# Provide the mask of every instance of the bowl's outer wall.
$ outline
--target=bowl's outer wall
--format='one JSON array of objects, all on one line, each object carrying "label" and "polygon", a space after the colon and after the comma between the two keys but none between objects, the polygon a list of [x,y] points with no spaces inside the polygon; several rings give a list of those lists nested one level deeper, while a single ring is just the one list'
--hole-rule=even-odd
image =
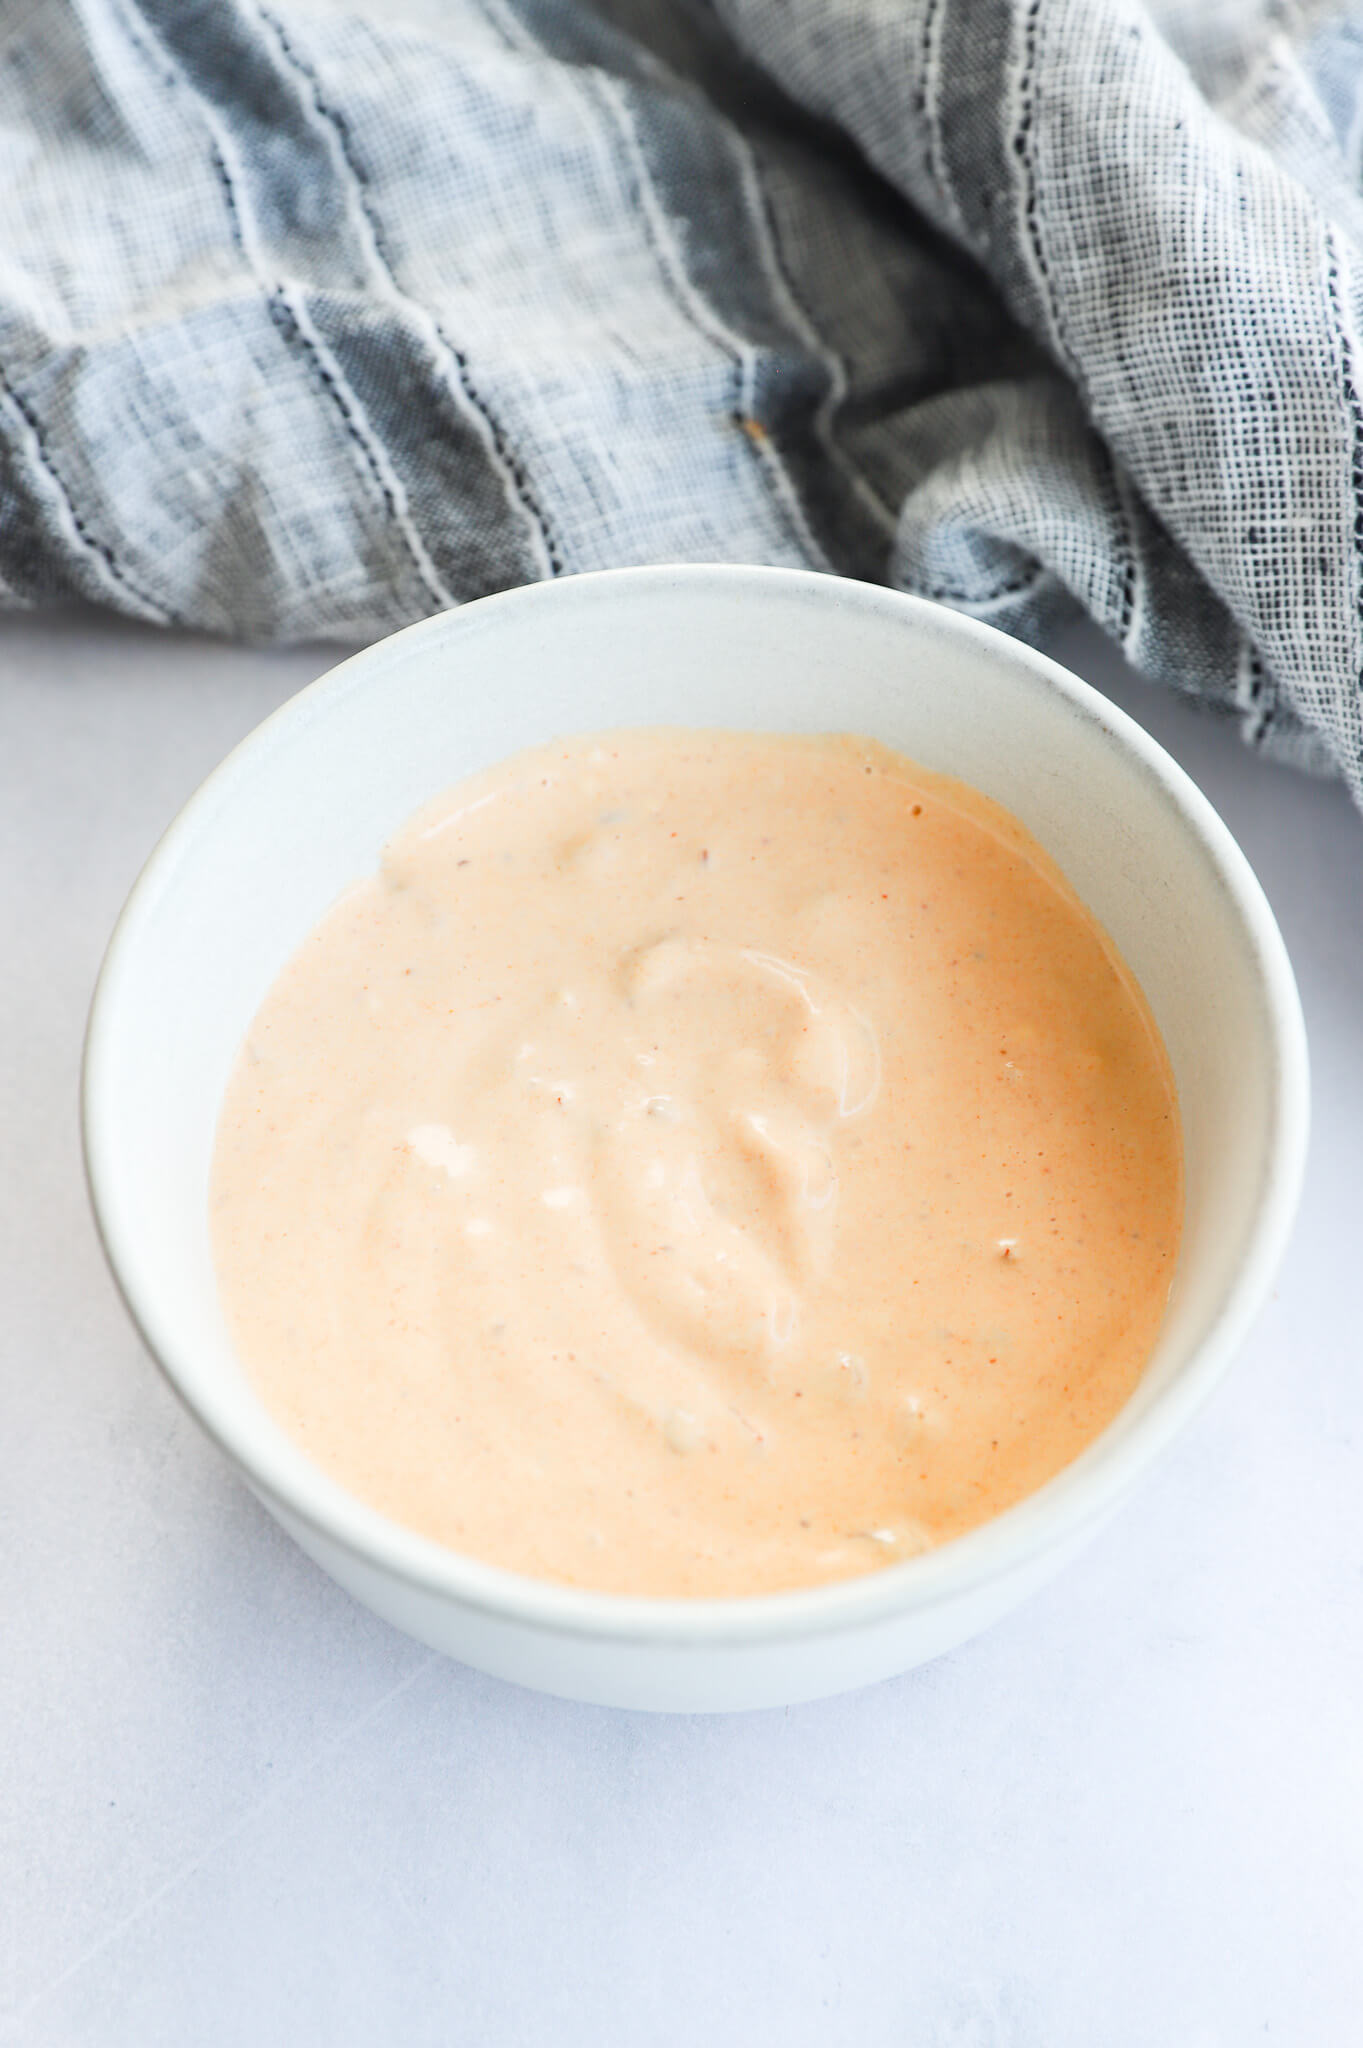
[{"label": "bowl's outer wall", "polygon": [[[340,666],[266,722],[203,787],[151,858],[112,942],[93,1011],[86,1071],[86,1153],[100,1229],[131,1310],[176,1388],[322,1566],[390,1620],[459,1657],[522,1682],[619,1705],[752,1706],[815,1696],[919,1662],[983,1626],[1047,1575],[1127,1486],[1214,1378],[1271,1276],[1295,1199],[1305,1135],[1305,1056],[1295,992],[1272,918],[1233,843],[1185,778],[1136,727],[1046,660],[942,609],[862,586],[790,572],[696,568],[608,573],[519,591],[422,623]],[[993,1525],[930,1559],[879,1574],[876,1590],[693,1605],[694,1625],[669,1639],[661,1602],[642,1618],[601,1596],[566,1597],[439,1553],[360,1508],[307,1462],[262,1409],[233,1356],[218,1303],[208,1233],[207,1183],[218,1105],[239,1043],[279,968],[345,886],[373,869],[382,842],[424,801],[473,770],[554,734],[658,724],[866,733],[974,784],[1018,814],[1059,862],[1141,979],[1173,1059],[1184,1124],[1188,1202],[1183,1256],[1162,1340],[1129,1409],[1069,1473]]]},{"label": "bowl's outer wall", "polygon": [[896,1675],[949,1651],[1001,1618],[1055,1575],[1090,1537],[1091,1526],[956,1598],[820,1637],[815,1645],[806,1637],[712,1645],[700,1652],[690,1643],[651,1643],[643,1655],[636,1644],[580,1634],[547,1634],[533,1624],[451,1601],[358,1557],[263,1495],[264,1505],[322,1569],[371,1610],[428,1646],[505,1680],[572,1700],[648,1711],[727,1712],[786,1706],[824,1698]]}]

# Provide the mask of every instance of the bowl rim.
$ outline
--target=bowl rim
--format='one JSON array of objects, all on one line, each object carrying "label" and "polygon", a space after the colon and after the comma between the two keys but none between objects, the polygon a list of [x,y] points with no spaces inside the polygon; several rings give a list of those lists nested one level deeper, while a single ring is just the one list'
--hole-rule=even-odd
[{"label": "bowl rim", "polygon": [[[1304,1173],[1309,1123],[1309,1067],[1302,1009],[1286,947],[1259,882],[1226,825],[1192,779],[1136,721],[1052,658],[967,615],[910,594],[813,571],[728,564],[659,565],[593,571],[513,588],[422,619],[341,660],[255,726],[199,785],[152,848],[114,926],[92,996],[82,1061],[81,1121],[85,1175],[97,1230],[116,1287],[148,1351],[182,1404],[267,1502],[364,1566],[390,1574],[412,1589],[502,1620],[596,1642],[728,1648],[827,1635],[892,1621],[980,1593],[1059,1549],[1071,1547],[1119,1502],[1210,1393],[1230,1363],[1273,1280],[1292,1227]],[[160,1324],[154,1291],[119,1209],[117,1153],[105,1108],[115,1081],[119,996],[125,962],[148,912],[205,818],[284,729],[326,713],[329,703],[382,672],[499,611],[599,602],[621,585],[671,594],[686,584],[802,596],[810,602],[896,617],[924,633],[975,644],[1096,725],[1201,847],[1240,923],[1259,977],[1272,1058],[1266,1161],[1242,1255],[1206,1336],[1168,1387],[1111,1442],[1106,1431],[1040,1489],[973,1530],[929,1552],[851,1579],[781,1592],[691,1599],[611,1593],[529,1577],[454,1551],[395,1522],[347,1492],[279,1433],[278,1444],[239,1425]]]}]

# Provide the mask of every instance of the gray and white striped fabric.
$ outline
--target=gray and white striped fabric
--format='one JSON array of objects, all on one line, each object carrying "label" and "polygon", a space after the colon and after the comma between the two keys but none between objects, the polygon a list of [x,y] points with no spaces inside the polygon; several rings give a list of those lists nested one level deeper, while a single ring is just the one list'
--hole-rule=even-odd
[{"label": "gray and white striped fabric", "polygon": [[527,579],[644,560],[739,560],[814,566],[923,592],[1034,640],[1083,607],[1151,674],[1237,715],[1249,742],[1363,786],[1363,10],[1245,0],[471,0],[6,0],[0,11],[0,602],[27,605],[83,596],[145,619],[255,637],[369,638],[427,612]]}]

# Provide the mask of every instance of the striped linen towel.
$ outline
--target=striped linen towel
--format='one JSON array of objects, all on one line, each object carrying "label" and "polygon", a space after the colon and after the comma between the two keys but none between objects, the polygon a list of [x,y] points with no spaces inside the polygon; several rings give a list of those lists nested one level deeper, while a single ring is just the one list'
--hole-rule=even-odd
[{"label": "striped linen towel", "polygon": [[1363,787],[1363,8],[1248,0],[454,0],[9,0],[0,16],[0,603],[91,599],[141,618],[258,638],[369,638],[433,610],[528,579],[639,561],[735,560],[814,566],[935,597],[1034,641],[1083,608],[1151,675],[1223,707],[1254,745]]}]

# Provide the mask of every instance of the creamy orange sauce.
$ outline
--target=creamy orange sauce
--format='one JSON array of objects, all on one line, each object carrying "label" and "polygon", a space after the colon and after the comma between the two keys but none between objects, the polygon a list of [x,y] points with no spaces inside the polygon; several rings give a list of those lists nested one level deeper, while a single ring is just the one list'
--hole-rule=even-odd
[{"label": "creamy orange sauce", "polygon": [[290,961],[255,1020],[225,1096],[212,1179],[212,1223],[222,1296],[240,1355],[272,1412],[323,1467],[364,1500],[445,1545],[526,1573],[624,1593],[750,1594],[862,1574],[960,1534],[1046,1482],[1107,1424],[1130,1394],[1159,1331],[1182,1221],[1180,1132],[1169,1062],[1136,982],[1053,864],[1015,819],[979,795],[864,740],[644,731],[569,742],[522,756],[458,788],[414,819]]}]

